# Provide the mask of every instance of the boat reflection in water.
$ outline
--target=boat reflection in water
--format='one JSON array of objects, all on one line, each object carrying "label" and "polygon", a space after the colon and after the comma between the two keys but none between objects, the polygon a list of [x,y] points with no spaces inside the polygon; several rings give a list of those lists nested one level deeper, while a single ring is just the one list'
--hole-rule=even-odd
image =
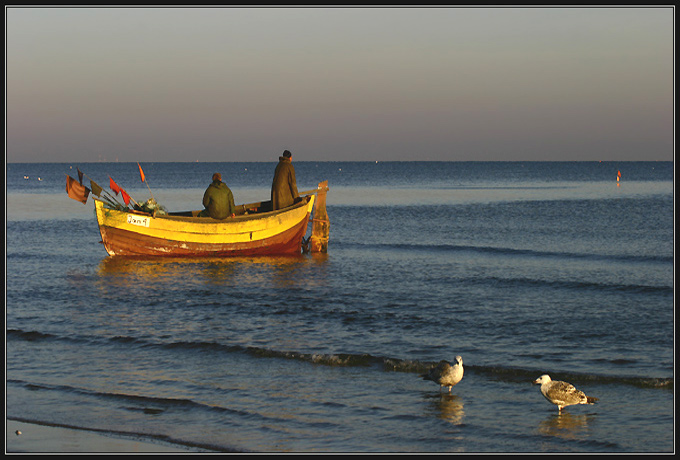
[{"label": "boat reflection in water", "polygon": [[208,258],[166,257],[107,257],[100,262],[98,272],[100,281],[110,287],[119,287],[129,289],[138,286],[149,289],[157,286],[168,292],[178,289],[187,289],[210,285],[236,288],[245,290],[302,286],[311,287],[325,284],[325,268],[328,257],[324,252],[310,255],[288,256],[233,257]]}]

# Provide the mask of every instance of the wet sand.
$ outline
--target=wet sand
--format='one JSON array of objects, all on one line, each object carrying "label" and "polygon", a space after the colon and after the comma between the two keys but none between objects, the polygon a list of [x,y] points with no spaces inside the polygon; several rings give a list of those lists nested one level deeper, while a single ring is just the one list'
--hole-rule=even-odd
[{"label": "wet sand", "polygon": [[196,450],[188,448],[184,449],[180,447],[149,440],[141,440],[125,437],[123,435],[117,436],[84,430],[41,425],[10,420],[6,420],[6,453],[157,453],[181,453],[196,452]]}]

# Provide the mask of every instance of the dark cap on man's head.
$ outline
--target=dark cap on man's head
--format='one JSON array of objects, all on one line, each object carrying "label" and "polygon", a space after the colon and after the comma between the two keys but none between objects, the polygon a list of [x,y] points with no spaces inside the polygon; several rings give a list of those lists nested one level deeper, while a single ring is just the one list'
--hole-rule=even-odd
[{"label": "dark cap on man's head", "polygon": [[212,180],[215,181],[221,181],[221,174],[219,173],[214,173],[212,177]]},{"label": "dark cap on man's head", "polygon": [[283,154],[282,156],[286,158],[291,158],[292,155],[290,151],[288,150],[284,150]]}]

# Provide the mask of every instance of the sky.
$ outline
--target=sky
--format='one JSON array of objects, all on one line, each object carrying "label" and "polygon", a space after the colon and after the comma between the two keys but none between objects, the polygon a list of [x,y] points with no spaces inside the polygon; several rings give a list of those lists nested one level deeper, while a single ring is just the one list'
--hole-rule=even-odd
[{"label": "sky", "polygon": [[295,161],[488,161],[674,160],[674,7],[506,7],[275,8],[191,7],[6,7],[6,162],[159,161],[276,161],[285,148],[291,151]]}]

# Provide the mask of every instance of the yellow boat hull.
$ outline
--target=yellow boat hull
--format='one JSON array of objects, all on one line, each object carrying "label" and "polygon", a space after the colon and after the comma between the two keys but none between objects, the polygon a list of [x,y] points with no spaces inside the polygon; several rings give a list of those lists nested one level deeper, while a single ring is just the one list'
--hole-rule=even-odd
[{"label": "yellow boat hull", "polygon": [[100,200],[95,200],[95,210],[103,243],[109,255],[144,256],[190,256],[194,257],[213,256],[221,257],[230,256],[244,256],[300,254],[303,240],[314,205],[315,195],[303,197],[303,201],[283,210],[246,215],[240,215],[222,220],[208,218],[165,215],[155,216],[141,212],[112,209]]}]

